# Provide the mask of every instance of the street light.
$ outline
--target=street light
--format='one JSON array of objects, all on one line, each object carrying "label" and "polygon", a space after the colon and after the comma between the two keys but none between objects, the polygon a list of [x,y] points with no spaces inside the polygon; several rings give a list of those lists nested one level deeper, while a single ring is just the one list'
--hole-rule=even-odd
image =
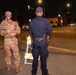
[{"label": "street light", "polygon": [[[65,4],[65,8],[64,7],[60,7],[60,9],[59,9],[59,14],[58,17],[62,16],[60,14],[61,14],[61,11],[63,9],[63,25],[66,25],[67,22],[66,21],[67,18],[66,18],[66,11],[68,15],[70,12],[67,12],[68,8],[70,8],[71,7],[71,3],[68,2],[68,3]],[[64,9],[63,8],[64,8]]]},{"label": "street light", "polygon": [[30,10],[30,5],[28,5],[28,10]]},{"label": "street light", "polygon": [[61,14],[58,14],[58,17],[61,17]]},{"label": "street light", "polygon": [[34,10],[34,8],[29,5],[28,6],[28,10],[32,10],[30,9]]},{"label": "street light", "polygon": [[42,0],[38,0],[38,3],[41,4],[42,2]]},{"label": "street light", "polygon": [[[67,15],[65,15],[71,13],[68,11],[71,6],[71,3],[68,2],[68,4],[67,2],[63,11],[63,16],[62,14],[63,18],[63,25],[66,25],[67,23]],[[60,7],[58,17],[59,19],[61,17],[61,13],[62,7]]]},{"label": "street light", "polygon": [[69,9],[71,7],[71,3],[67,3],[66,6],[67,7],[66,14],[66,24],[70,23],[70,19],[69,21],[70,18],[70,14]]},{"label": "street light", "polygon": [[[38,0],[38,4],[42,4],[43,2],[42,0]],[[44,13],[44,18],[45,16],[45,8],[44,3],[43,5]]]},{"label": "street light", "polygon": [[72,5],[69,3],[67,3],[66,6],[69,7]]}]

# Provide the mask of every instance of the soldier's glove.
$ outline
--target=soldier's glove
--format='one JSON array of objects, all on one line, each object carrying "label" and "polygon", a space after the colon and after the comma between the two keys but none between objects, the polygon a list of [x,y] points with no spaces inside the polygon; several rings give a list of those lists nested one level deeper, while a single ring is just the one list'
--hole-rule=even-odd
[{"label": "soldier's glove", "polygon": [[3,35],[7,32],[6,31],[0,24],[0,34]]}]

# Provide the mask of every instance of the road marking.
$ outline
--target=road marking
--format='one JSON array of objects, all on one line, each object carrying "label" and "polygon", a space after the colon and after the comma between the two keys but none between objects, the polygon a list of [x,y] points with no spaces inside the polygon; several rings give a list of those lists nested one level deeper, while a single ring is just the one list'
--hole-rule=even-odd
[{"label": "road marking", "polygon": [[69,33],[73,31],[57,31],[55,30],[52,32],[57,33]]},{"label": "road marking", "polygon": [[76,50],[73,50],[61,48],[57,47],[50,46],[47,48],[55,49],[56,50],[68,52],[72,53],[76,53]]}]

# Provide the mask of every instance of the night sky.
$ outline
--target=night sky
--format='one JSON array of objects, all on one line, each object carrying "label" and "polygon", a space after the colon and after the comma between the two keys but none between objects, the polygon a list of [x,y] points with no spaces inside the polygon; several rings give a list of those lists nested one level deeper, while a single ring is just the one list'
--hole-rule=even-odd
[{"label": "night sky", "polygon": [[[3,17],[5,11],[10,10],[13,14],[14,17],[19,16],[33,15],[34,15],[35,10],[28,10],[27,7],[29,5],[31,5],[31,7],[36,8],[37,6],[45,6],[45,11],[46,17],[54,17],[58,15],[59,11],[59,8],[62,15],[63,14],[63,10],[65,10],[65,9],[69,11],[70,11],[71,17],[74,18],[76,17],[76,0],[43,0],[43,1],[42,5],[39,5],[37,2],[37,0],[0,0],[0,18],[2,18],[2,15]],[[71,3],[71,7],[69,8],[66,7],[66,3],[69,3],[67,2]]]}]

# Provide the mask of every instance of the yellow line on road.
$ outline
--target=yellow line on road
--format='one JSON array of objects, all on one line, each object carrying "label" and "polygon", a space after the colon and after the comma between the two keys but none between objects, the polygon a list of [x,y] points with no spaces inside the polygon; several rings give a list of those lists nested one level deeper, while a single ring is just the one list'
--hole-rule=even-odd
[{"label": "yellow line on road", "polygon": [[76,50],[73,50],[61,48],[57,47],[50,46],[47,48],[55,49],[56,50],[68,52],[72,53],[76,53]]},{"label": "yellow line on road", "polygon": [[[56,50],[68,52],[72,53],[76,53],[76,50],[73,50],[62,48],[51,46],[47,47],[53,49],[55,49]],[[23,41],[20,37],[19,35],[19,41],[25,43],[27,42],[25,41]]]}]

